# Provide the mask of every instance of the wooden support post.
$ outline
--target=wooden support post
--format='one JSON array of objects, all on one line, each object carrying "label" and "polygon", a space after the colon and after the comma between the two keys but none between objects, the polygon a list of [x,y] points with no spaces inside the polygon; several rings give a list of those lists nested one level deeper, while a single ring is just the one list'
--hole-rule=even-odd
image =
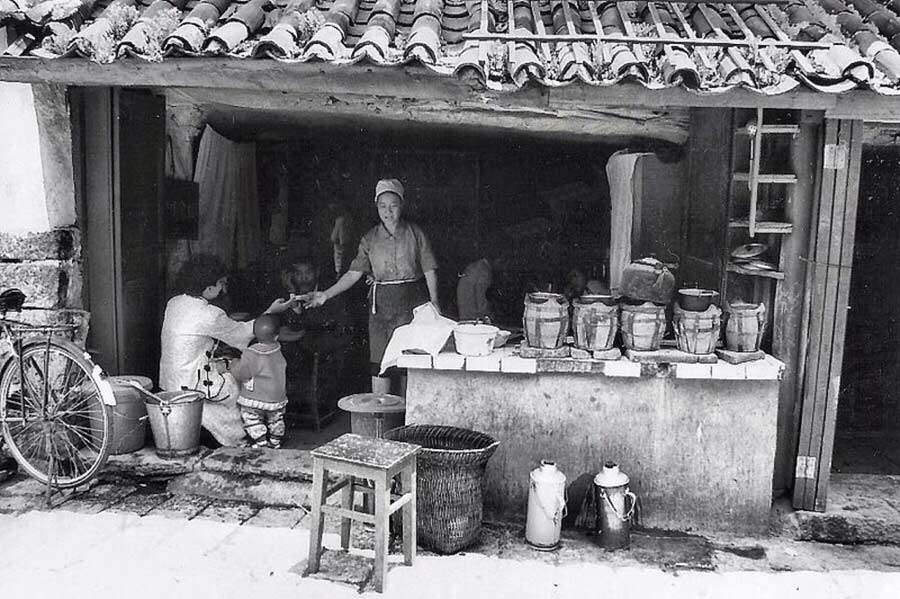
[{"label": "wooden support post", "polygon": [[777,285],[774,309],[773,354],[786,365],[779,396],[778,433],[773,488],[778,495],[793,484],[793,469],[799,421],[797,412],[800,394],[797,383],[803,372],[802,364],[805,354],[800,350],[806,339],[802,333],[804,297],[813,208],[816,194],[816,174],[820,169],[820,128],[823,114],[816,112],[803,112],[801,116],[800,131],[793,139],[791,151],[792,170],[797,176],[797,183],[789,189],[790,199],[786,207],[786,220],[792,224],[792,233],[782,237],[780,270],[784,273],[784,279]]},{"label": "wooden support post", "polygon": [[862,121],[826,120],[820,193],[814,215],[814,253],[811,257],[809,338],[802,396],[803,400],[797,462],[795,470],[794,508],[824,511],[826,506],[827,488],[830,472],[846,323],[858,197],[858,184],[861,159]]}]

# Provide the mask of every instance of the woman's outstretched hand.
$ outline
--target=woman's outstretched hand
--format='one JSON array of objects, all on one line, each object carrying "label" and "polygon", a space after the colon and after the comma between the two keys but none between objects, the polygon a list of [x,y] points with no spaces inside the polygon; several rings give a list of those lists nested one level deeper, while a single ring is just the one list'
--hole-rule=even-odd
[{"label": "woman's outstretched hand", "polygon": [[305,295],[303,300],[306,306],[314,308],[319,307],[325,304],[328,299],[327,294],[323,291],[315,291],[309,293]]},{"label": "woman's outstretched hand", "polygon": [[264,312],[267,313],[274,314],[281,313],[292,307],[298,301],[297,298],[293,298],[287,299],[279,298],[274,300],[267,310]]}]

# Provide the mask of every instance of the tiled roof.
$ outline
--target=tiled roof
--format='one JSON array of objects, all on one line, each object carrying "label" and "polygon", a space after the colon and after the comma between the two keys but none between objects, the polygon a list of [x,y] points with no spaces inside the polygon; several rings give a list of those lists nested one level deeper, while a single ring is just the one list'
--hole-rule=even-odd
[{"label": "tiled roof", "polygon": [[[679,86],[711,94],[741,87],[772,96],[803,86],[826,92],[841,92],[856,88],[871,89],[883,94],[900,94],[900,0],[790,0],[776,5],[615,2],[572,0],[489,0],[487,14],[482,14],[482,0],[154,0],[148,6],[137,0],[0,0],[0,24],[13,25],[10,46],[0,54],[43,57],[78,56],[105,63],[131,56],[157,62],[172,57],[229,56],[248,60],[265,59],[287,62],[322,61],[339,65],[364,63],[388,67],[418,63],[438,73],[476,79],[491,89],[514,89],[533,83],[553,87],[578,82],[599,86],[612,85],[624,80],[637,81],[651,89]],[[699,46],[685,43],[653,44],[615,40],[615,36],[743,41],[743,46]],[[531,36],[520,40],[476,40],[465,36],[480,31]],[[766,47],[770,41],[802,42],[819,47]],[[568,41],[548,41],[544,35],[569,35]],[[602,29],[603,41],[589,38]]]}]

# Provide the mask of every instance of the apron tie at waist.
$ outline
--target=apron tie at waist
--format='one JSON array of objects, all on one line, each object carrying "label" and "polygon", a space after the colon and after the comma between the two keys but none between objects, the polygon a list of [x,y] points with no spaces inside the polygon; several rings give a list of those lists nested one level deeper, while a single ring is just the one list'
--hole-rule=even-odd
[{"label": "apron tie at waist", "polygon": [[372,314],[376,314],[376,299],[377,287],[381,285],[398,285],[418,282],[422,279],[420,278],[400,279],[402,280],[383,281],[373,280],[371,284],[372,290],[371,292]]}]

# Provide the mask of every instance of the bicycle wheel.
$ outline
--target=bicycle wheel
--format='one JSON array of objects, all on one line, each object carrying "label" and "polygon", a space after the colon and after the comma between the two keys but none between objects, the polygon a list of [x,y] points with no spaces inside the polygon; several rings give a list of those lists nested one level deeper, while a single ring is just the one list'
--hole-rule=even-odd
[{"label": "bicycle wheel", "polygon": [[0,371],[0,427],[10,452],[24,470],[35,479],[61,489],[79,486],[89,481],[104,465],[108,454],[111,434],[111,410],[105,402],[111,392],[94,371],[94,364],[83,357],[80,349],[69,341],[54,339],[48,341],[31,342],[24,345],[19,359],[9,358]]}]

